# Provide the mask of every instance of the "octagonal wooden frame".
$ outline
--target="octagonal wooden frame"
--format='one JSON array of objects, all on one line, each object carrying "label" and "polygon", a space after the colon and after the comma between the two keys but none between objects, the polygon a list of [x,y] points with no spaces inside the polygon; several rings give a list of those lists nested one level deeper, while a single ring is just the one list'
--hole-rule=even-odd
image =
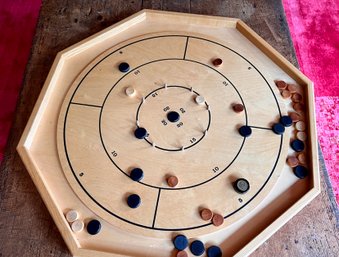
[{"label": "octagonal wooden frame", "polygon": [[[87,249],[80,244],[70,229],[63,212],[55,203],[51,189],[45,179],[44,173],[54,169],[61,169],[60,164],[52,165],[48,162],[40,161],[44,156],[37,157],[36,145],[41,126],[45,126],[49,113],[48,109],[53,105],[53,99],[60,80],[68,80],[72,82],[70,74],[65,73],[66,63],[71,64],[74,58],[77,63],[84,62],[79,67],[74,69],[73,73],[77,74],[98,54],[122,41],[128,39],[119,35],[140,23],[173,23],[189,29],[189,26],[202,27],[213,29],[217,32],[227,27],[233,27],[244,36],[303,88],[306,97],[308,128],[308,151],[309,165],[311,172],[309,189],[296,201],[292,202],[284,212],[279,214],[274,221],[249,241],[241,243],[236,256],[247,256],[266,240],[320,193],[320,179],[318,167],[317,141],[315,123],[313,83],[244,23],[238,19],[187,14],[147,10],[143,10],[128,18],[58,53],[27,125],[19,143],[17,149],[23,161],[68,247],[74,256],[128,256],[124,253],[112,253]],[[53,138],[42,146],[42,148],[53,148]],[[98,52],[92,49],[98,45],[103,49]],[[55,125],[53,120],[50,125]]]}]

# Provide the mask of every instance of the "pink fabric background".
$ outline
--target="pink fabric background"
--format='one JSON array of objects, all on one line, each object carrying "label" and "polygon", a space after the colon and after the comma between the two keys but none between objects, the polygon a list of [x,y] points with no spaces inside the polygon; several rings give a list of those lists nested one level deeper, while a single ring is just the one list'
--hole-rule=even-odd
[{"label": "pink fabric background", "polygon": [[0,17],[0,26],[1,30],[0,43],[0,124],[0,163],[3,158],[4,149],[10,129],[15,110],[16,103],[23,78],[24,71],[29,55],[35,28],[41,4],[41,0],[18,0],[14,1],[10,0],[1,0]]},{"label": "pink fabric background", "polygon": [[[339,152],[338,148],[339,138],[338,104],[339,100],[338,80],[339,76],[338,68],[339,52],[339,0],[283,0],[285,10],[297,56],[301,69],[314,82],[316,99],[317,126],[319,141],[322,148],[327,168],[328,169],[337,200],[339,203]],[[38,15],[42,0],[32,0],[28,1],[22,0],[2,0],[0,11],[0,26],[1,30],[0,45],[0,143],[0,163],[1,161],[14,114],[16,101],[19,93],[23,77],[24,70],[28,59]]]},{"label": "pink fabric background", "polygon": [[339,122],[338,114],[339,108],[339,73],[338,69],[339,59],[339,0],[283,0],[285,11],[296,53],[300,66],[302,72],[314,82],[315,92],[316,111],[318,138],[322,150],[337,202],[339,203]]}]

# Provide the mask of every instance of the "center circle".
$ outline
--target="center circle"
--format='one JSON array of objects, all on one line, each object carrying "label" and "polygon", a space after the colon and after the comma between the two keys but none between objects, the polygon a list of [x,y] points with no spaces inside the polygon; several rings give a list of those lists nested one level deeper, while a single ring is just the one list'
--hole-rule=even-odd
[{"label": "center circle", "polygon": [[175,122],[179,121],[180,117],[180,114],[179,113],[175,111],[170,111],[172,112],[167,113],[167,119],[171,122]]},{"label": "center circle", "polygon": [[136,117],[139,125],[147,130],[148,136],[143,139],[157,149],[165,151],[181,151],[189,148],[197,144],[203,139],[209,128],[211,119],[211,114],[207,102],[198,104],[195,100],[200,94],[190,88],[178,85],[170,85],[165,87],[161,87],[149,92],[144,101],[140,102]]}]

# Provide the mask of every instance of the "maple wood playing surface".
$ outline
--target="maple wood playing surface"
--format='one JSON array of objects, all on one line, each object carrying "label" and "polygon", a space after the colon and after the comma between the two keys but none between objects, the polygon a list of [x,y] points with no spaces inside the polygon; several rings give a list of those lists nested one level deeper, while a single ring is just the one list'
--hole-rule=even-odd
[{"label": "maple wood playing surface", "polygon": [[[59,155],[65,176],[78,197],[93,211],[111,224],[132,231],[134,227],[143,227],[151,236],[153,230],[173,231],[194,230],[196,235],[201,234],[200,228],[209,227],[210,232],[228,225],[244,216],[259,204],[270,191],[280,174],[287,155],[289,136],[273,134],[271,127],[287,111],[276,97],[280,97],[273,80],[268,78],[243,55],[211,37],[193,34],[173,33],[157,33],[134,38],[115,46],[99,56],[78,76],[64,99],[59,117],[57,139]],[[224,225],[217,228],[211,222],[201,219],[200,212],[204,206],[225,217]],[[242,195],[234,190],[233,183],[240,178],[248,180],[251,188]],[[141,198],[141,205],[133,210],[127,205],[126,199],[129,194],[138,194]],[[139,181],[134,181],[128,176],[133,168],[141,168],[145,176]],[[148,135],[145,139],[135,138],[134,131],[139,127],[146,128]],[[237,130],[244,125],[252,127],[252,134],[245,138]],[[166,181],[169,176],[177,176],[178,186],[170,187]],[[118,67],[121,62],[127,62],[131,68],[126,72],[121,72]],[[170,121],[167,115],[170,111],[180,115],[178,121]],[[238,113],[233,110],[234,104],[242,104],[245,110]],[[217,58],[222,59],[222,64],[217,67],[212,62]],[[198,104],[196,96],[203,96],[205,102]]]}]

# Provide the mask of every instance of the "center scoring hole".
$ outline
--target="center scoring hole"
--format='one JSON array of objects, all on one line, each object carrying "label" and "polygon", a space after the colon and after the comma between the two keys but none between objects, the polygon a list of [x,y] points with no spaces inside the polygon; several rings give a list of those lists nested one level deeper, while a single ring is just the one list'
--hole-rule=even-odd
[{"label": "center scoring hole", "polygon": [[168,113],[167,116],[167,117],[170,122],[175,122],[179,121],[180,117],[179,113],[175,111],[172,111]]}]

